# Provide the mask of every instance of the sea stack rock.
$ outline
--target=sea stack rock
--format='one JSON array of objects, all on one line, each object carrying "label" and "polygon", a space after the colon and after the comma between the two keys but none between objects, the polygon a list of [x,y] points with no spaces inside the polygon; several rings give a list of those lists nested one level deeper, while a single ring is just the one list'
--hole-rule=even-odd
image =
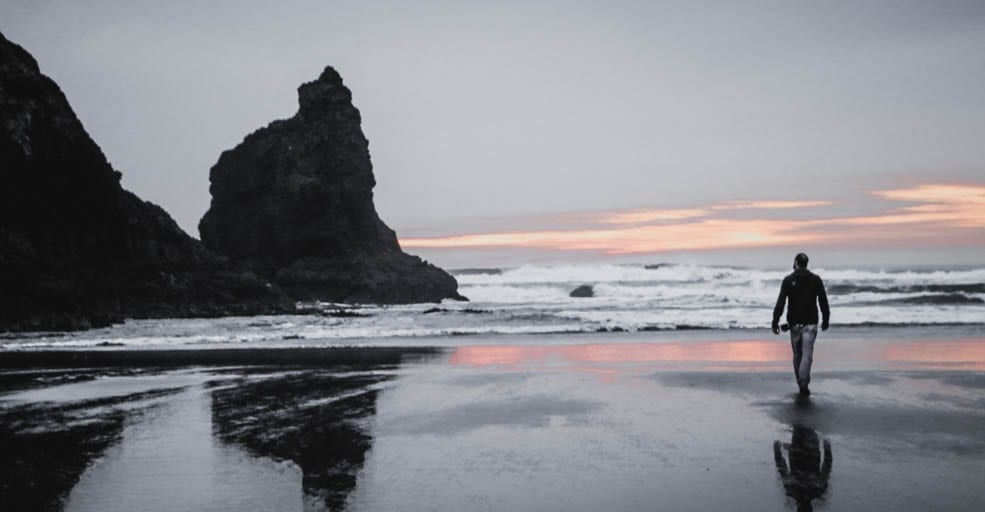
[{"label": "sea stack rock", "polygon": [[238,146],[223,153],[210,172],[212,203],[199,225],[202,240],[210,249],[244,263],[275,282],[296,299],[360,303],[399,303],[436,302],[446,298],[463,299],[457,292],[457,281],[443,270],[401,251],[395,233],[378,217],[373,201],[374,174],[359,111],[353,106],[351,94],[334,68],[327,67],[317,80],[299,86],[299,110],[292,118],[273,122],[247,136]]},{"label": "sea stack rock", "polygon": [[251,272],[232,266],[183,232],[165,211],[121,188],[120,173],[113,169],[96,143],[88,135],[59,87],[41,72],[32,55],[0,34],[0,331],[77,329],[104,325],[130,317],[207,316],[266,312],[294,306],[289,300]]}]

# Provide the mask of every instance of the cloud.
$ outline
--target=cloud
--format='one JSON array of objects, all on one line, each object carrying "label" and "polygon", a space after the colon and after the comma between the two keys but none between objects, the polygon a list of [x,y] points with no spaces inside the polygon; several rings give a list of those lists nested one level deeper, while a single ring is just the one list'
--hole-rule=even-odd
[{"label": "cloud", "polygon": [[985,245],[985,185],[929,184],[906,188],[872,191],[870,195],[885,200],[912,204],[891,208],[874,215],[837,217],[831,216],[805,219],[727,218],[721,214],[729,211],[822,208],[833,206],[833,201],[733,201],[686,209],[642,209],[592,213],[583,215],[586,229],[541,229],[401,239],[404,248],[452,249],[473,248],[520,248],[560,251],[589,251],[614,255],[678,251],[828,244],[847,247],[879,244],[936,246],[959,245]]},{"label": "cloud", "polygon": [[741,210],[764,209],[787,209],[828,206],[836,203],[829,201],[816,200],[810,201],[794,201],[766,200],[764,201],[731,201],[717,204],[712,206],[711,209],[716,210]]},{"label": "cloud", "polygon": [[872,192],[874,196],[894,201],[917,203],[919,204],[903,207],[880,216],[860,217],[846,220],[847,223],[859,225],[870,224],[899,224],[940,223],[942,228],[985,228],[985,185],[922,185],[913,188],[878,191]]},{"label": "cloud", "polygon": [[704,216],[708,214],[708,210],[700,209],[639,209],[616,212],[613,212],[600,214],[598,220],[601,222],[613,224],[628,224],[645,223],[657,221],[667,221],[682,220],[691,218]]},{"label": "cloud", "polygon": [[835,203],[828,201],[790,201],[768,200],[766,201],[731,201],[714,204],[706,208],[674,209],[661,209],[647,208],[590,214],[586,217],[608,224],[640,224],[661,221],[676,221],[709,216],[717,211],[744,210],[762,210],[785,209],[815,207],[831,205]]}]

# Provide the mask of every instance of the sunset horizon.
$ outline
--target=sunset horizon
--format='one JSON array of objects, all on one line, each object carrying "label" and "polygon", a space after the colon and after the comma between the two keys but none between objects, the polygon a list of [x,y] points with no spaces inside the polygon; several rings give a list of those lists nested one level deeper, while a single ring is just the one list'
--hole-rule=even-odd
[{"label": "sunset horizon", "polygon": [[[865,201],[847,201],[830,198],[797,201],[771,199],[726,201],[679,208],[641,208],[531,216],[517,220],[499,219],[503,225],[515,224],[515,229],[439,236],[400,237],[401,247],[425,252],[438,261],[456,252],[458,262],[465,260],[470,250],[505,251],[523,249],[539,251],[541,261],[563,262],[570,254],[581,254],[581,260],[602,262],[623,257],[648,255],[670,257],[696,251],[705,253],[714,262],[716,253],[723,253],[753,249],[783,254],[795,248],[825,252],[848,251],[924,250],[937,251],[937,257],[913,257],[912,265],[976,263],[981,260],[960,252],[985,248],[985,184],[959,183],[924,183],[904,188],[869,190]],[[885,265],[887,261],[896,266],[908,264],[890,257],[882,261],[859,262],[872,266]],[[941,251],[956,251],[960,255],[951,262],[939,255]],[[839,265],[851,264],[851,258],[837,260]],[[538,225],[541,229],[525,230],[524,225]],[[552,223],[564,228],[549,229]]]}]

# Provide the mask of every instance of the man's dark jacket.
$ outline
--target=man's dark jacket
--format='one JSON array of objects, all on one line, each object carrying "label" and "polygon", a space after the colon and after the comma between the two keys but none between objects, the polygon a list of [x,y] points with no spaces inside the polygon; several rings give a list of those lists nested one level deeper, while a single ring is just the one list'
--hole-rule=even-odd
[{"label": "man's dark jacket", "polygon": [[830,314],[829,307],[824,286],[820,277],[806,269],[799,268],[784,278],[773,314],[773,326],[777,326],[785,304],[789,298],[789,305],[787,309],[787,322],[792,325],[801,324],[818,324],[817,306],[819,303],[824,326],[828,325]]}]

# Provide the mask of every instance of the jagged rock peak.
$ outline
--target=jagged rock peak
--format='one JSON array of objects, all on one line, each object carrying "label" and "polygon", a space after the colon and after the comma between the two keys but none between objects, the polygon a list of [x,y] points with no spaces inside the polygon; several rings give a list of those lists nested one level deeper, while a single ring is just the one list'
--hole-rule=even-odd
[{"label": "jagged rock peak", "polygon": [[339,110],[352,111],[358,117],[358,111],[352,104],[352,95],[350,90],[345,86],[339,73],[333,67],[327,66],[316,80],[302,84],[298,89],[299,103],[299,112],[303,115],[318,115]]},{"label": "jagged rock peak", "polygon": [[5,68],[5,73],[9,73],[9,70],[18,69],[24,74],[31,73],[40,73],[39,67],[32,55],[19,45],[9,40],[0,31],[0,61]]}]

